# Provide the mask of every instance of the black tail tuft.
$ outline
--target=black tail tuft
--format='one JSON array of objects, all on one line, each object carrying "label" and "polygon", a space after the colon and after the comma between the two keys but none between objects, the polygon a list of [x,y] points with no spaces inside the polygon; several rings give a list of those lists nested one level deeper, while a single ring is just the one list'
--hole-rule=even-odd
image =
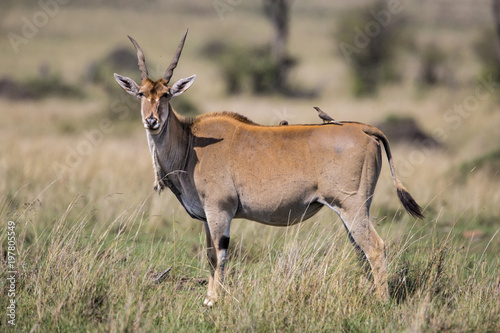
[{"label": "black tail tuft", "polygon": [[403,187],[398,187],[397,190],[397,194],[402,204],[408,213],[413,217],[422,219],[425,217],[423,216],[421,207],[419,206],[407,190]]}]

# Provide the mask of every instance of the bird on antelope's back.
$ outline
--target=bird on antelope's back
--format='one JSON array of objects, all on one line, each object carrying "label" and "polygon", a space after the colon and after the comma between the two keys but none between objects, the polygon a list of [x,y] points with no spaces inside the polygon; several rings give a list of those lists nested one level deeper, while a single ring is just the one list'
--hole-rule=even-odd
[{"label": "bird on antelope's back", "polygon": [[336,124],[337,125],[342,125],[342,123],[336,121],[325,112],[323,111],[318,107],[312,107],[318,112],[318,116],[322,119],[324,123]]}]

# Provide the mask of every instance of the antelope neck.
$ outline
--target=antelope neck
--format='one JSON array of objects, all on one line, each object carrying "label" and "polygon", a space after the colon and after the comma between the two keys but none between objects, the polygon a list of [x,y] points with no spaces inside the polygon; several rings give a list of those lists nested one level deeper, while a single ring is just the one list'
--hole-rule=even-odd
[{"label": "antelope neck", "polygon": [[154,135],[147,131],[147,136],[150,147],[150,153],[154,158],[155,152],[159,159],[159,166],[164,174],[167,175],[172,172],[186,170],[189,155],[189,151],[192,145],[192,136],[187,126],[179,119],[178,119],[171,106],[168,102],[167,109],[168,115],[166,120],[162,126],[159,133]]}]

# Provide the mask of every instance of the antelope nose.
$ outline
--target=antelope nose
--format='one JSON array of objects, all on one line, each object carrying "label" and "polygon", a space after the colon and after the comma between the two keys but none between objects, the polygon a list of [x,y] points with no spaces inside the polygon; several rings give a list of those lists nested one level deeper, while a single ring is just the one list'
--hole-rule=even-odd
[{"label": "antelope nose", "polygon": [[149,128],[153,129],[156,128],[158,124],[156,118],[146,118],[146,123],[148,127]]}]

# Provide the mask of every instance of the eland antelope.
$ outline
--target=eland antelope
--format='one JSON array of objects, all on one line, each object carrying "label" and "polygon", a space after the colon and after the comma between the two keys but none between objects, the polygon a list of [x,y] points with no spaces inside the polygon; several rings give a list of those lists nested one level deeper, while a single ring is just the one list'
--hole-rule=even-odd
[{"label": "eland antelope", "polygon": [[398,197],[409,214],[417,218],[423,217],[420,207],[397,178],[387,138],[381,131],[374,127],[356,122],[342,122],[343,127],[328,124],[314,125],[262,126],[237,113],[219,112],[205,114],[192,119],[185,118],[172,109],[170,101],[188,89],[195,80],[195,75],[181,79],[171,85],[169,83],[180,56],[187,34],[187,30],[163,78],[154,81],[149,78],[143,52],[135,40],[129,37],[136,49],[141,77],[140,85],[129,78],[114,74],[116,81],[127,92],[140,100],[143,124],[145,128],[155,174],[155,190],[160,192],[166,187],[171,190],[191,217],[203,221],[206,233],[207,253],[210,269],[208,289],[204,305],[212,306],[220,296],[230,237],[230,226],[233,218],[241,218],[275,226],[290,226],[308,219],[325,206],[336,212],[340,217],[355,248],[370,265],[376,292],[383,300],[389,297],[383,239],[379,237],[370,220],[369,209],[382,164],[381,143],[383,144]]}]

